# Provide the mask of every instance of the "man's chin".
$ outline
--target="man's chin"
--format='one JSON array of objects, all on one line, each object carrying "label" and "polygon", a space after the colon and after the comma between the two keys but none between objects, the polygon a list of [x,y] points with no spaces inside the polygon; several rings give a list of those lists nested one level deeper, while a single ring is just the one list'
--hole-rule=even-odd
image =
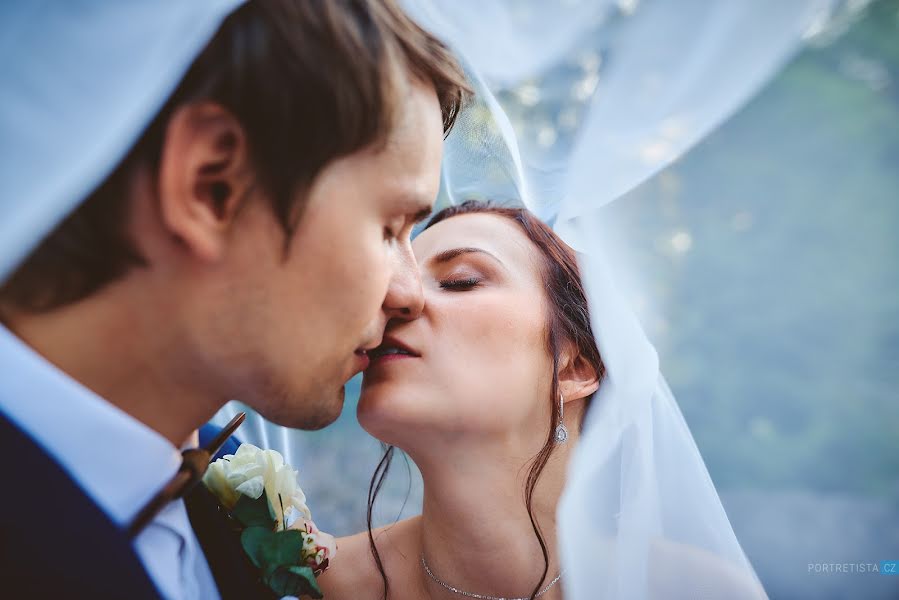
[{"label": "man's chin", "polygon": [[297,399],[275,410],[271,416],[264,415],[268,420],[284,427],[312,431],[319,430],[333,423],[341,414],[345,400],[345,389],[341,386],[338,390],[331,392],[328,397],[323,397],[324,394]]},{"label": "man's chin", "polygon": [[334,423],[338,418],[342,410],[343,403],[341,402],[337,410],[332,414],[322,416],[311,421],[306,421],[304,426],[297,426],[296,428],[310,431],[314,431],[322,429]]}]

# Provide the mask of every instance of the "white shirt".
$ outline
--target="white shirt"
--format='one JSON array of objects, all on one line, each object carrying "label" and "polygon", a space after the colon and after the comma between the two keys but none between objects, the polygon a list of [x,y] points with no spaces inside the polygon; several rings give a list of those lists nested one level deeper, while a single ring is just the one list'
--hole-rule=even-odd
[{"label": "white shirt", "polygon": [[[118,525],[125,527],[138,512],[177,471],[182,463],[179,449],[158,433],[95,394],[43,358],[4,327],[0,326],[0,411],[27,433],[59,464],[63,467],[91,499]],[[164,597],[171,600],[216,600],[220,597],[209,567],[190,524],[183,500],[169,503],[135,539],[134,547],[150,577]]]}]

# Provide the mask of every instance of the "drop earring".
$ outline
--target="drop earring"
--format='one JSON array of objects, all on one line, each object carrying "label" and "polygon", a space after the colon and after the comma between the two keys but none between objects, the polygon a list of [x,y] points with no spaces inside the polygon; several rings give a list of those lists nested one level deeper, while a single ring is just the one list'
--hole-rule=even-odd
[{"label": "drop earring", "polygon": [[563,418],[564,412],[564,397],[560,392],[560,403],[559,422],[555,430],[555,439],[557,444],[561,444],[566,442],[569,436],[568,431],[564,424]]}]

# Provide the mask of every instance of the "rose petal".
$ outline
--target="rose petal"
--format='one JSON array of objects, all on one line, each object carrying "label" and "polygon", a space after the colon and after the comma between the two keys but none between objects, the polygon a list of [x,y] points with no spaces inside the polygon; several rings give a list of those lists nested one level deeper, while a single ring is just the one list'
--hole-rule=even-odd
[{"label": "rose petal", "polygon": [[259,498],[264,490],[264,481],[262,476],[257,476],[247,480],[236,487],[235,491],[255,499]]}]

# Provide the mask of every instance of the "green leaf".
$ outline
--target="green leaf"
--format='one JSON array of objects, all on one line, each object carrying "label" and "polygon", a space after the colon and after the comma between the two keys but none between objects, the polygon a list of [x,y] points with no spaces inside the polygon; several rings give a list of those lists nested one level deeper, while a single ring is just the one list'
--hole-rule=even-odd
[{"label": "green leaf", "polygon": [[241,533],[241,543],[244,550],[257,568],[263,569],[265,564],[264,555],[264,548],[271,542],[271,538],[275,535],[269,528],[256,526],[254,527],[248,527]]},{"label": "green leaf", "polygon": [[245,528],[241,536],[242,546],[256,567],[262,570],[262,580],[280,597],[306,595],[316,599],[324,597],[316,582],[313,571],[310,567],[298,564],[301,560],[301,552],[303,544],[303,536],[299,531],[293,530],[274,532],[267,528],[258,526]]},{"label": "green leaf", "polygon": [[244,549],[255,565],[267,573],[272,573],[280,567],[289,566],[296,566],[301,560],[301,552],[303,544],[303,536],[299,531],[293,530],[274,532],[263,527],[248,527],[241,535],[241,542]]},{"label": "green leaf", "polygon": [[303,537],[300,531],[293,530],[274,532],[266,543],[262,548],[262,559],[266,566],[279,566],[296,565],[301,561],[302,557]]},{"label": "green leaf", "polygon": [[309,566],[287,565],[278,568],[264,578],[265,583],[279,596],[306,596],[316,599],[322,599],[323,595],[316,581],[312,570]]},{"label": "green leaf", "polygon": [[272,516],[267,496],[264,492],[257,500],[245,495],[241,495],[234,508],[231,512],[232,516],[239,521],[246,527],[264,527],[271,531],[275,525],[275,520]]}]

